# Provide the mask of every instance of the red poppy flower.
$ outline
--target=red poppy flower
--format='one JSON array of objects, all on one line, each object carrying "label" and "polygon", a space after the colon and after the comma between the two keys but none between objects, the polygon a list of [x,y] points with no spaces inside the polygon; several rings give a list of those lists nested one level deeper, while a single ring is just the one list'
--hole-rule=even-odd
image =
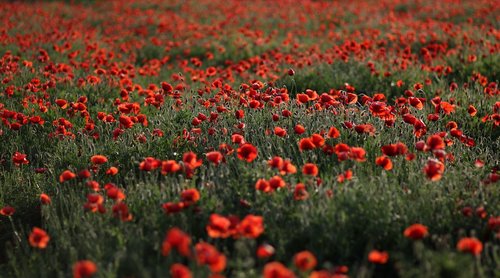
[{"label": "red poppy flower", "polygon": [[91,172],[89,170],[85,169],[78,172],[78,177],[81,179],[86,179],[91,177]]},{"label": "red poppy flower", "polygon": [[117,167],[112,166],[112,168],[111,166],[108,170],[107,169],[105,173],[107,174],[105,175],[109,175],[112,176],[118,174],[119,170]]},{"label": "red poppy flower", "polygon": [[285,174],[295,174],[297,171],[296,166],[292,164],[290,160],[285,160],[283,163],[283,165],[280,170],[280,174],[284,175]]},{"label": "red poppy flower", "polygon": [[20,153],[16,151],[12,157],[13,164],[17,166],[29,164],[29,161],[26,159],[27,155],[25,154]]},{"label": "red poppy flower", "polygon": [[73,278],[89,278],[93,276],[97,271],[97,266],[92,261],[88,260],[83,260],[79,261],[73,265]]},{"label": "red poppy flower", "polygon": [[368,255],[368,258],[369,262],[376,264],[386,264],[389,258],[389,254],[387,252],[383,251],[372,250]]},{"label": "red poppy flower", "polygon": [[11,216],[15,213],[15,209],[13,207],[9,206],[6,206],[1,209],[0,210],[0,215],[7,216]]},{"label": "red poppy flower", "polygon": [[269,180],[269,184],[272,189],[275,190],[279,188],[282,188],[286,186],[286,182],[284,181],[282,177],[278,176],[274,176],[270,179]]},{"label": "red poppy flower", "polygon": [[93,164],[97,164],[98,165],[106,163],[108,160],[106,156],[100,155],[95,155],[91,157],[91,161]]},{"label": "red poppy flower", "polygon": [[176,213],[181,211],[185,208],[185,204],[182,202],[178,203],[168,202],[161,205],[165,213],[168,214]]},{"label": "red poppy flower", "polygon": [[248,162],[251,162],[256,159],[258,155],[258,151],[256,147],[249,143],[245,143],[237,149],[237,155],[240,160],[244,160]]},{"label": "red poppy flower", "polygon": [[66,100],[62,99],[56,99],[55,102],[61,109],[66,109],[68,106],[68,104]]},{"label": "red poppy flower", "polygon": [[121,201],[125,199],[126,197],[126,196],[118,187],[114,186],[110,187],[109,186],[106,190],[107,197],[115,201]]},{"label": "red poppy flower", "polygon": [[369,134],[370,135],[374,135],[375,133],[375,128],[373,125],[369,124],[359,124],[361,125],[356,125],[354,128],[356,132],[360,134],[365,133]]},{"label": "red poppy flower", "polygon": [[427,236],[428,234],[428,228],[425,226],[421,224],[413,224],[405,229],[404,233],[403,233],[405,237],[415,240],[421,239]]},{"label": "red poppy flower", "polygon": [[181,255],[185,257],[189,257],[191,253],[191,249],[190,248],[191,244],[191,240],[190,236],[178,228],[174,227],[168,231],[162,244],[162,255],[167,256],[170,252],[173,247]]},{"label": "red poppy flower", "polygon": [[279,157],[280,156],[275,156],[270,161],[269,159],[268,164],[271,168],[275,168],[280,169],[283,167],[284,162],[283,158]]},{"label": "red poppy flower", "polygon": [[112,210],[114,217],[119,219],[124,222],[127,222],[132,220],[133,218],[132,214],[130,214],[128,207],[125,203],[121,202],[119,202],[112,207]]},{"label": "red poppy flower", "polygon": [[340,137],[341,134],[340,133],[338,129],[334,127],[331,127],[328,132],[327,136],[331,138],[336,138]]},{"label": "red poppy flower", "polygon": [[41,194],[40,195],[40,202],[44,205],[46,205],[51,203],[51,199],[47,194],[43,193]]},{"label": "red poppy flower", "polygon": [[392,169],[393,168],[393,164],[390,158],[386,156],[379,156],[381,157],[377,157],[375,163],[376,161],[376,165],[383,167],[384,169],[388,171]]},{"label": "red poppy flower", "polygon": [[299,142],[299,150],[301,151],[308,150],[312,150],[317,147],[316,146],[311,138],[301,138]]},{"label": "red poppy flower", "polygon": [[393,156],[402,155],[406,154],[408,150],[406,145],[403,143],[399,142],[395,144],[386,145],[381,147],[382,153],[388,156]]},{"label": "red poppy flower", "polygon": [[180,170],[181,168],[181,167],[176,161],[172,160],[168,160],[166,161],[162,161],[161,168],[161,173],[162,175],[166,175],[170,173],[174,173]]},{"label": "red poppy flower", "polygon": [[36,247],[37,248],[42,249],[46,248],[48,243],[50,239],[49,235],[44,230],[37,227],[34,227],[30,235],[29,236],[29,242],[32,247]]},{"label": "red poppy flower", "polygon": [[209,223],[206,228],[208,235],[213,238],[226,238],[230,236],[230,233],[231,221],[227,218],[223,216],[216,214],[212,214],[209,219]]},{"label": "red poppy flower", "polygon": [[297,184],[296,184],[293,195],[294,196],[294,200],[305,200],[309,197],[309,193],[307,192],[306,187],[303,183],[299,183]]},{"label": "red poppy flower", "polygon": [[192,278],[192,274],[188,267],[178,263],[174,263],[170,268],[170,274],[172,278]]},{"label": "red poppy flower", "polygon": [[308,95],[306,94],[300,93],[296,95],[297,103],[298,104],[300,105],[301,104],[307,103],[310,99]]},{"label": "red poppy flower", "polygon": [[468,109],[467,110],[470,116],[472,117],[476,116],[477,112],[477,110],[473,105],[469,105]]},{"label": "red poppy flower", "polygon": [[375,101],[370,104],[369,109],[373,116],[381,116],[385,115],[388,111],[387,105],[383,102],[377,101]]},{"label": "red poppy flower", "polygon": [[294,128],[294,132],[299,135],[304,133],[305,131],[305,127],[299,124],[297,124]]},{"label": "red poppy flower", "polygon": [[280,137],[285,137],[287,135],[287,131],[284,129],[280,127],[275,127],[274,130],[274,134]]},{"label": "red poppy flower", "polygon": [[495,231],[500,230],[500,216],[494,217],[495,216],[491,216],[488,221],[488,227],[490,230]]},{"label": "red poppy flower", "polygon": [[226,257],[215,248],[215,247],[208,243],[201,242],[196,244],[195,248],[196,254],[196,259],[199,265],[208,265],[212,272],[220,272],[224,270],[226,266]]},{"label": "red poppy flower", "polygon": [[429,159],[425,167],[424,168],[424,172],[428,178],[432,181],[436,181],[440,180],[444,171],[445,167],[443,163],[437,160],[433,159]]},{"label": "red poppy flower", "polygon": [[421,100],[419,98],[415,97],[409,97],[408,99],[411,106],[415,107],[416,109],[421,110],[423,109],[423,104]]},{"label": "red poppy flower", "polygon": [[462,238],[457,244],[457,249],[462,252],[469,253],[470,253],[476,256],[480,254],[481,253],[483,248],[483,244],[478,239],[474,238]]},{"label": "red poppy flower", "polygon": [[193,152],[188,152],[183,155],[183,161],[186,167],[193,169],[197,168],[202,165],[202,159],[198,159],[196,154]]},{"label": "red poppy flower", "polygon": [[153,157],[146,157],[139,165],[139,169],[143,171],[151,171],[156,169],[161,166],[161,161],[156,159]]},{"label": "red poppy flower", "polygon": [[359,147],[351,147],[350,149],[350,153],[349,155],[351,159],[358,162],[362,162],[366,161],[366,156],[365,158],[366,152],[363,148]]},{"label": "red poppy flower", "polygon": [[260,258],[267,258],[273,255],[274,255],[275,251],[274,247],[268,244],[261,244],[257,249],[257,257]]},{"label": "red poppy flower", "polygon": [[317,147],[321,147],[325,144],[325,140],[322,135],[316,133],[312,135],[311,138],[312,141],[316,148]]},{"label": "red poppy flower", "polygon": [[265,265],[263,271],[263,278],[294,278],[296,277],[294,273],[289,269],[282,264],[278,262],[270,262]]},{"label": "red poppy flower", "polygon": [[239,144],[240,145],[245,143],[245,141],[244,137],[240,134],[233,134],[231,137],[232,142],[236,144]]},{"label": "red poppy flower", "polygon": [[430,150],[440,150],[445,148],[445,144],[441,136],[437,135],[432,135],[428,137],[426,145],[428,146]]},{"label": "red poppy flower", "polygon": [[270,186],[270,184],[267,180],[263,179],[258,179],[255,185],[255,189],[261,191],[268,193],[266,192],[270,192],[274,189]]},{"label": "red poppy flower", "polygon": [[206,154],[207,160],[211,162],[216,165],[220,164],[222,162],[223,158],[223,154],[217,151],[213,151]]},{"label": "red poppy flower", "polygon": [[294,256],[294,263],[297,268],[302,271],[307,271],[312,269],[316,266],[317,262],[316,258],[311,252],[307,251],[303,251],[298,253]]},{"label": "red poppy flower", "polygon": [[311,163],[307,163],[303,166],[302,171],[302,173],[305,175],[317,176],[319,171],[317,166],[315,164]]},{"label": "red poppy flower", "polygon": [[63,183],[64,182],[68,181],[75,178],[77,176],[74,173],[68,170],[65,170],[59,177],[59,182]]},{"label": "red poppy flower", "polygon": [[239,234],[245,237],[252,238],[256,238],[260,236],[264,231],[263,219],[261,216],[257,216],[250,214],[245,217],[240,223],[238,227],[238,230]]},{"label": "red poppy flower", "polygon": [[194,188],[190,188],[183,191],[182,191],[181,195],[181,199],[185,204],[190,205],[195,203],[199,201],[200,197],[200,194],[198,190]]},{"label": "red poppy flower", "polygon": [[87,197],[87,202],[84,204],[83,208],[84,206],[85,211],[96,212],[104,213],[106,209],[105,208],[103,204],[104,202],[104,197],[98,194],[88,194]]}]

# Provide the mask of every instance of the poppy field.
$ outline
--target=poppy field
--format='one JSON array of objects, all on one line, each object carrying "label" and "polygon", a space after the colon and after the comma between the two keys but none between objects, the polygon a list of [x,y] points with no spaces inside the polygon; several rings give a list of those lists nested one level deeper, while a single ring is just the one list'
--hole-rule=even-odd
[{"label": "poppy field", "polygon": [[399,0],[368,1],[258,0],[253,1],[221,0],[112,0],[108,1],[1,1],[0,16],[0,277],[261,277],[270,278],[313,277],[500,277],[500,102],[498,85],[500,69],[500,4],[490,0],[461,1]]}]

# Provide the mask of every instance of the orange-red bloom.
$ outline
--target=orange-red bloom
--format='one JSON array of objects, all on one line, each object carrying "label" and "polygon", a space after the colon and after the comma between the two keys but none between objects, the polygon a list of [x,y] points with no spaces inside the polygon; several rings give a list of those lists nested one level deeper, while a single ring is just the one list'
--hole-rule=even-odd
[{"label": "orange-red bloom", "polygon": [[305,131],[305,127],[299,124],[297,124],[294,128],[294,132],[299,135],[304,133]]},{"label": "orange-red bloom", "polygon": [[41,194],[40,195],[40,202],[44,205],[46,205],[51,203],[51,199],[47,194],[43,193]]},{"label": "orange-red bloom", "polygon": [[307,251],[303,251],[298,253],[294,256],[294,263],[297,268],[302,271],[307,271],[312,269],[316,266],[317,262],[316,258],[311,252]]},{"label": "orange-red bloom", "polygon": [[166,175],[170,173],[174,173],[180,170],[181,168],[181,167],[176,161],[172,160],[168,160],[166,161],[162,161],[161,168],[161,173],[162,175]]},{"label": "orange-red bloom", "polygon": [[309,193],[307,192],[306,187],[303,183],[297,183],[295,187],[293,197],[294,195],[294,200],[305,200],[309,197]]},{"label": "orange-red bloom", "polygon": [[296,277],[294,273],[289,269],[279,262],[270,262],[265,265],[263,272],[263,278],[294,278]]},{"label": "orange-red bloom", "polygon": [[73,278],[88,278],[93,276],[97,271],[97,266],[92,261],[88,260],[81,260],[83,261],[79,261],[73,265]]},{"label": "orange-red bloom", "polygon": [[386,170],[391,170],[393,168],[393,164],[390,158],[386,156],[379,156],[381,157],[377,157],[375,163],[376,161],[376,165],[383,167]]},{"label": "orange-red bloom", "polygon": [[317,147],[311,138],[301,138],[299,142],[299,150],[301,151],[308,150],[312,150]]},{"label": "orange-red bloom", "polygon": [[96,164],[98,165],[106,163],[108,160],[106,156],[100,155],[95,155],[91,157],[91,162],[92,164]]},{"label": "orange-red bloom", "polygon": [[468,109],[467,110],[470,116],[472,117],[476,116],[477,112],[477,110],[473,105],[469,105]]},{"label": "orange-red bloom", "polygon": [[351,147],[350,149],[350,153],[349,155],[351,159],[358,162],[362,162],[366,161],[366,152],[363,148],[359,147]]},{"label": "orange-red bloom", "polygon": [[72,171],[66,170],[59,176],[59,182],[63,183],[64,182],[68,181],[75,178],[77,176]]},{"label": "orange-red bloom", "polygon": [[387,156],[393,156],[402,155],[406,154],[408,150],[406,145],[403,143],[399,142],[395,144],[386,145],[381,147],[382,153]]},{"label": "orange-red bloom", "polygon": [[133,218],[132,214],[129,211],[128,207],[125,203],[121,202],[117,203],[112,207],[113,216],[117,218],[124,222],[131,221]]},{"label": "orange-red bloom", "polygon": [[445,148],[445,144],[444,141],[441,136],[437,135],[432,135],[428,137],[426,145],[427,145],[430,150],[441,150]]},{"label": "orange-red bloom", "polygon": [[244,160],[248,162],[251,162],[256,159],[258,155],[258,151],[256,147],[249,143],[245,143],[237,149],[237,156],[240,160]]},{"label": "orange-red bloom", "polygon": [[278,175],[274,176],[269,180],[269,184],[272,190],[276,190],[276,189],[285,187],[286,185],[286,183],[281,176],[276,176]]},{"label": "orange-red bloom", "polygon": [[188,267],[178,263],[174,263],[170,268],[170,274],[172,278],[192,278],[192,274]]},{"label": "orange-red bloom", "polygon": [[421,239],[427,236],[428,234],[428,229],[425,225],[419,224],[417,223],[410,226],[405,229],[404,234],[405,237],[415,240]]},{"label": "orange-red bloom", "polygon": [[6,206],[1,209],[0,210],[0,215],[7,216],[11,216],[15,213],[15,209],[13,207],[9,206]]},{"label": "orange-red bloom", "polygon": [[153,157],[146,157],[139,165],[139,169],[143,171],[151,171],[156,169],[161,166],[161,161],[156,159]]},{"label": "orange-red bloom", "polygon": [[182,191],[181,195],[181,199],[185,204],[190,205],[195,203],[199,201],[200,197],[200,194],[198,190],[194,188],[190,188],[183,191]]},{"label": "orange-red bloom", "polygon": [[279,157],[280,156],[276,156],[274,157],[268,161],[268,165],[272,168],[282,169],[284,162],[283,158]]},{"label": "orange-red bloom", "polygon": [[312,141],[316,148],[317,147],[321,147],[325,144],[325,140],[322,135],[315,133],[310,137]]},{"label": "orange-red bloom", "polygon": [[29,242],[32,247],[36,247],[37,248],[42,249],[46,248],[50,238],[46,231],[37,227],[34,227],[29,237]]},{"label": "orange-red bloom", "polygon": [[305,175],[317,176],[319,171],[317,166],[315,164],[311,163],[307,163],[303,166],[302,171],[302,173]]},{"label": "orange-red bloom", "polygon": [[194,169],[197,168],[202,165],[202,159],[198,159],[196,154],[193,152],[188,152],[183,155],[183,162],[186,167],[190,169]]},{"label": "orange-red bloom", "polygon": [[223,216],[216,214],[212,214],[209,219],[209,223],[206,228],[208,235],[213,238],[226,238],[230,236],[231,235],[231,231],[230,229],[231,225],[231,221],[227,218]]},{"label": "orange-red bloom", "polygon": [[29,164],[29,162],[26,157],[28,156],[25,154],[24,154],[17,152],[16,151],[12,157],[12,162],[13,160],[14,165],[19,166],[25,164]]},{"label": "orange-red bloom", "polygon": [[341,134],[340,133],[338,129],[334,127],[331,127],[328,132],[328,137],[332,138],[336,138],[340,137]]},{"label": "orange-red bloom", "polygon": [[424,172],[428,178],[432,181],[436,181],[440,180],[444,171],[445,167],[443,163],[437,160],[433,159],[429,159],[425,167],[424,168]]},{"label": "orange-red bloom", "polygon": [[457,249],[462,252],[469,253],[470,253],[476,256],[480,254],[482,252],[483,248],[483,244],[479,240],[475,238],[471,238],[467,237],[468,238],[462,238],[457,244]]},{"label": "orange-red bloom", "polygon": [[280,137],[285,137],[287,135],[287,131],[284,129],[280,127],[275,127],[274,130],[274,134]]},{"label": "orange-red bloom", "polygon": [[389,254],[387,252],[383,251],[372,250],[369,254],[368,257],[369,262],[376,264],[386,264],[389,258]]},{"label": "orange-red bloom", "polygon": [[263,219],[261,216],[257,216],[250,214],[245,217],[240,223],[238,227],[238,231],[242,236],[250,238],[256,238],[260,236],[264,231],[264,228]]},{"label": "orange-red bloom", "polygon": [[268,244],[261,244],[257,249],[257,257],[260,258],[267,258],[273,255],[274,255],[275,251],[274,247]]},{"label": "orange-red bloom", "polygon": [[201,242],[196,244],[195,248],[196,254],[196,259],[199,265],[208,265],[212,272],[220,272],[224,270],[226,266],[226,259],[225,255],[219,252],[215,247],[208,243]]},{"label": "orange-red bloom", "polygon": [[261,191],[265,192],[267,193],[272,191],[273,189],[270,185],[270,184],[267,180],[263,179],[258,179],[255,185],[255,189]]},{"label": "orange-red bloom", "polygon": [[223,160],[223,154],[217,151],[211,151],[213,152],[208,152],[206,155],[207,160],[211,162],[216,165],[220,164]]},{"label": "orange-red bloom", "polygon": [[106,173],[106,175],[114,176],[114,175],[118,174],[119,170],[117,167],[111,166],[113,167],[108,168],[105,173]]},{"label": "orange-red bloom", "polygon": [[191,253],[191,248],[190,250],[191,243],[191,239],[188,235],[178,228],[174,227],[168,231],[163,242],[162,247],[162,256],[168,256],[172,248],[176,249],[179,254],[185,257],[189,257]]}]

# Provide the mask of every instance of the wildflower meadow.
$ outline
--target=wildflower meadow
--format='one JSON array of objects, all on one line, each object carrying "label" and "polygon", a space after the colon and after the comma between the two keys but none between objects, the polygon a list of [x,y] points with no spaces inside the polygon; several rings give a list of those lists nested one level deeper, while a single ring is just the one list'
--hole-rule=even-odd
[{"label": "wildflower meadow", "polygon": [[325,1],[303,0],[108,0],[104,1],[0,1],[0,277],[127,277],[218,278],[222,277],[307,278],[384,277],[500,277],[500,75],[500,2],[489,0],[387,0]]}]

